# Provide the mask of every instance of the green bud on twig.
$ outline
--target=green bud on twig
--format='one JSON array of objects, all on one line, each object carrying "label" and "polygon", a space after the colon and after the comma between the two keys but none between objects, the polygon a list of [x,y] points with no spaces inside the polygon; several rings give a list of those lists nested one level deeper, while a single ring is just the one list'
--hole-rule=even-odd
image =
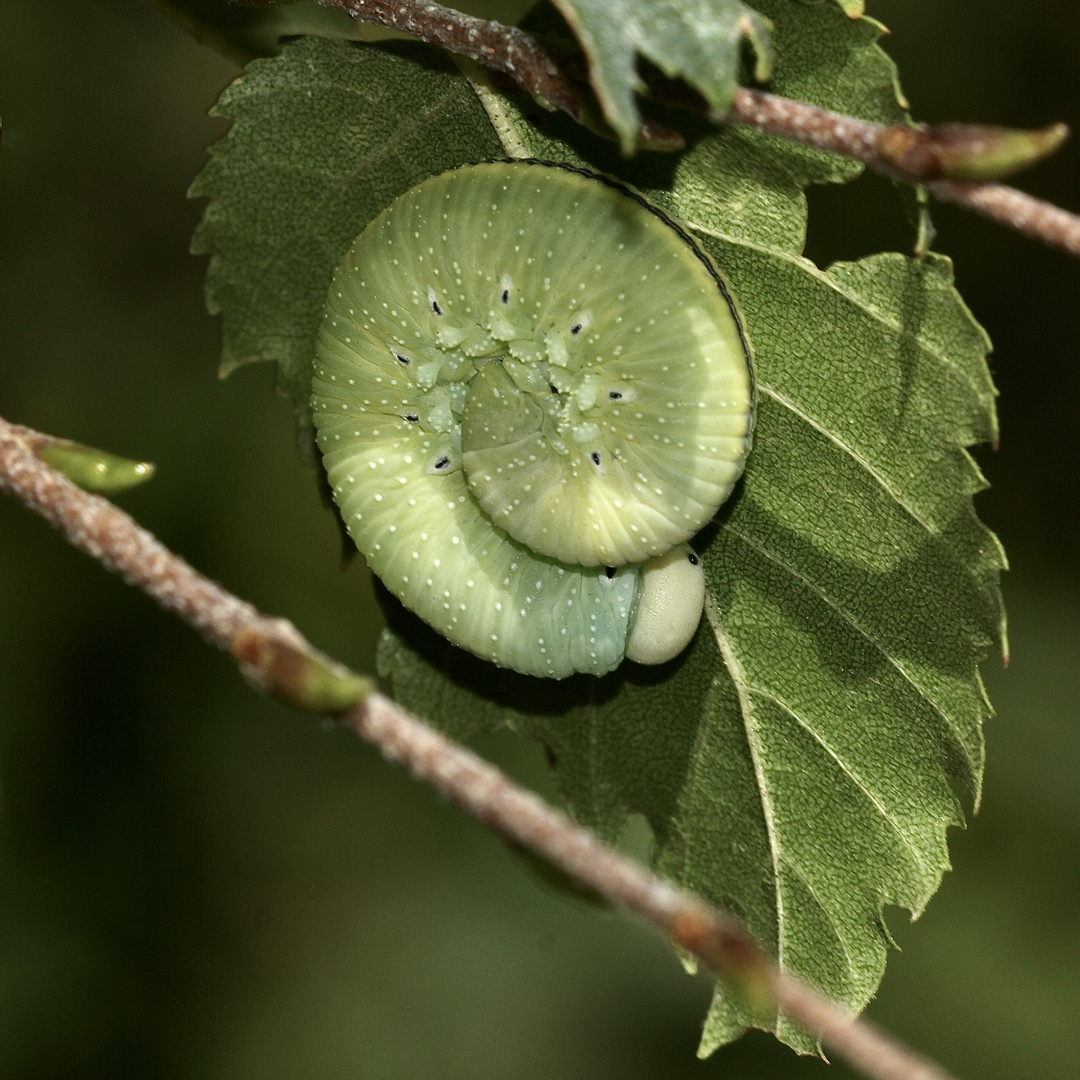
[{"label": "green bud on twig", "polygon": [[978,182],[997,180],[1043,160],[1058,149],[1069,134],[1068,126],[1059,123],[1040,130],[1023,130],[977,125],[943,124],[923,127],[895,125],[886,129],[878,139],[877,150],[884,163],[905,178],[925,182],[941,179]]},{"label": "green bud on twig", "polygon": [[239,661],[245,677],[259,689],[298,709],[321,714],[334,714],[343,712],[362,701],[375,687],[371,680],[355,674],[345,667],[307,646],[299,637],[296,643],[260,627],[250,627],[239,630],[233,637],[230,650],[234,658]]},{"label": "green bud on twig", "polygon": [[66,440],[47,441],[34,449],[40,459],[86,491],[108,495],[119,493],[148,481],[154,475],[155,467],[148,462],[140,462]]},{"label": "green bud on twig", "polygon": [[724,982],[745,1008],[754,1015],[764,1019],[776,1013],[777,1005],[773,964],[745,932],[724,919],[719,919],[710,908],[702,904],[681,911],[669,929],[674,942],[705,962]]}]

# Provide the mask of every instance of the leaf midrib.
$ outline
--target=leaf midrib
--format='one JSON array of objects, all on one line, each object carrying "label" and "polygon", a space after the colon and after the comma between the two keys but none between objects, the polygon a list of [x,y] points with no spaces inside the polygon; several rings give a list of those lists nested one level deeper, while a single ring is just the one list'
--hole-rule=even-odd
[{"label": "leaf midrib", "polygon": [[750,686],[730,640],[724,630],[712,596],[706,592],[705,613],[713,633],[722,660],[735,688],[745,735],[753,766],[772,862],[777,934],[777,967],[784,971],[785,912],[783,892],[780,875],[782,857],[775,827],[775,816],[761,758],[761,749],[756,738],[753,710],[749,698]]}]

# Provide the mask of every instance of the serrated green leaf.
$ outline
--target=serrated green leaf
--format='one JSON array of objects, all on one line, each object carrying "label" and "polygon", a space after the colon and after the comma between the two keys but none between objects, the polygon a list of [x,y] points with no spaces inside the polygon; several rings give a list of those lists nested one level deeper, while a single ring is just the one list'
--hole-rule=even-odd
[{"label": "serrated green leaf", "polygon": [[[856,164],[740,129],[705,135],[673,168],[654,159],[623,163],[557,120],[525,123],[512,104],[482,89],[482,97],[513,153],[567,158],[619,173],[694,228],[733,284],[755,347],[759,397],[755,441],[743,486],[708,539],[709,613],[689,654],[659,673],[627,665],[612,677],[550,687],[492,670],[441,642],[398,612],[383,642],[379,665],[402,702],[462,735],[474,727],[506,724],[549,748],[569,807],[580,820],[613,841],[633,814],[645,815],[655,835],[654,861],[660,872],[739,914],[782,964],[858,1010],[880,982],[890,939],[881,914],[886,903],[921,912],[948,867],[945,829],[963,820],[956,787],[978,797],[983,761],[981,723],[989,709],[975,665],[1004,634],[997,578],[1004,561],[997,541],[974,517],[970,498],[984,484],[965,447],[995,437],[994,393],[985,361],[988,343],[954,289],[949,261],[885,254],[821,271],[802,256],[806,183],[851,179]],[[887,123],[902,116],[893,67],[874,44],[881,28],[868,20],[848,22],[836,7],[766,0],[759,6],[776,22],[778,92]],[[700,1052],[707,1054],[755,1022],[719,989],[706,1023]],[[780,1016],[772,1030],[800,1051],[813,1052],[815,1040]]]},{"label": "serrated green leaf", "polygon": [[741,47],[747,41],[756,54],[755,77],[761,82],[769,77],[772,67],[772,49],[768,23],[740,0],[552,0],[572,28],[589,61],[590,80],[605,117],[619,136],[625,153],[632,151],[638,129],[638,112],[634,97],[639,81],[635,65],[639,56],[648,59],[670,77],[680,77],[696,88],[719,115],[729,110],[738,75]]},{"label": "serrated green leaf", "polygon": [[234,120],[228,135],[211,148],[211,158],[192,185],[190,195],[211,197],[191,247],[196,254],[212,254],[206,285],[208,307],[223,318],[222,375],[250,362],[269,360],[278,362],[280,389],[292,400],[303,426],[306,422],[315,336],[333,271],[362,227],[399,194],[426,177],[463,163],[500,155],[501,148],[473,92],[448,60],[425,46],[406,44],[367,45],[310,38],[284,45],[279,57],[254,61],[220,99],[213,112]]},{"label": "serrated green leaf", "polygon": [[[695,230],[733,283],[756,350],[759,397],[756,440],[743,485],[705,539],[710,611],[687,655],[657,670],[627,666],[608,678],[545,683],[502,672],[448,645],[391,602],[379,665],[400,700],[458,737],[505,724],[546,744],[572,813],[612,841],[640,816],[654,832],[653,859],[661,872],[738,914],[783,964],[856,1009],[865,1004],[881,978],[889,938],[880,914],[886,902],[921,911],[947,867],[945,828],[962,820],[954,786],[978,793],[982,769],[981,721],[988,711],[975,664],[1004,631],[996,578],[1004,560],[994,538],[974,518],[970,498],[983,482],[964,448],[996,432],[984,337],[955,292],[947,260],[882,255],[821,271],[802,257],[807,183],[850,180],[861,167],[841,158],[740,129],[698,130],[691,150],[678,157],[643,154],[629,164],[564,118],[529,115],[478,79],[486,116],[462,80],[423,50],[360,48],[311,42],[289,45],[280,59],[254,66],[222,102],[235,127],[199,180],[198,190],[213,197],[198,242],[214,254],[208,289],[226,319],[226,361],[277,358],[297,400],[305,402],[312,341],[331,271],[360,227],[400,191],[432,172],[503,153],[581,162],[623,176]],[[877,24],[848,21],[836,5],[763,0],[756,5],[777,27],[776,91],[887,123],[902,116],[893,68],[876,46]],[[755,1021],[718,991],[701,1044],[705,1054]],[[800,1050],[813,1051],[813,1039],[780,1017],[773,1030]]]}]

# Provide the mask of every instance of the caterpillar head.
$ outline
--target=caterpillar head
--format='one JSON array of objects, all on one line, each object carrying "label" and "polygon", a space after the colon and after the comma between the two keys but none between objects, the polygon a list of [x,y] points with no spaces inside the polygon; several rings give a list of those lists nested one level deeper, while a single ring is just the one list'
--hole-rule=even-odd
[{"label": "caterpillar head", "polygon": [[374,571],[403,602],[452,641],[498,664],[531,674],[561,678],[578,670],[602,675],[627,657],[654,664],[677,655],[693,635],[705,596],[701,572],[685,543],[713,516],[740,476],[748,446],[752,395],[749,348],[726,282],[689,234],[631,190],[601,176],[540,162],[497,162],[465,167],[429,179],[403,195],[363,231],[334,277],[318,341],[313,403],[320,447],[344,522]]},{"label": "caterpillar head", "polygon": [[693,637],[700,620],[705,600],[705,581],[700,559],[689,545],[682,544],[663,555],[649,560],[642,566],[640,590],[636,612],[628,634],[625,653],[626,658],[639,663],[653,665],[667,662],[681,653]]}]

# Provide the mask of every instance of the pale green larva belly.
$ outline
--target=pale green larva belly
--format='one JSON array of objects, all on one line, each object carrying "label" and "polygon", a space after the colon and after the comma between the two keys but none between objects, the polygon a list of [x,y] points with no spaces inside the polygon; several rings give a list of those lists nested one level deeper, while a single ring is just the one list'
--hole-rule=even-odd
[{"label": "pale green larva belly", "polygon": [[[500,665],[529,674],[560,678],[575,672],[606,673],[622,661],[637,612],[644,568],[685,542],[713,516],[740,475],[748,446],[752,390],[747,343],[722,279],[688,235],[637,196],[606,179],[553,165],[503,162],[466,167],[432,178],[406,193],[363,231],[335,276],[318,342],[313,404],[319,442],[332,488],[348,530],[376,574],[404,603],[450,640]],[[631,656],[670,658],[691,636],[698,615],[665,654],[664,642],[634,643]],[[637,638],[669,633],[661,619],[643,623]]]}]

